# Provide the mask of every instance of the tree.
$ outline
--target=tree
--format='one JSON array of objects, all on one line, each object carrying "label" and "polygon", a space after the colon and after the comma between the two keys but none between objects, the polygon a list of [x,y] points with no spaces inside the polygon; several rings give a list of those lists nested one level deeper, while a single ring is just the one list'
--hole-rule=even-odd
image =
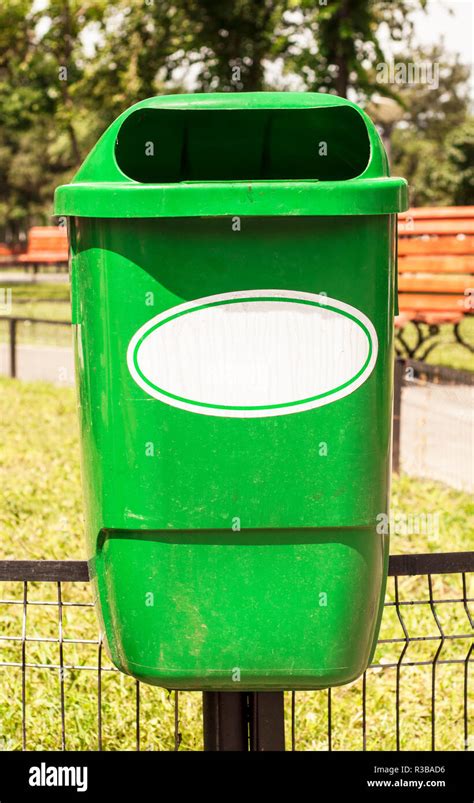
[{"label": "tree", "polygon": [[[464,69],[459,64],[443,75],[439,93],[422,88],[395,87],[378,82],[377,67],[388,60],[377,35],[383,25],[386,35],[384,41],[409,41],[412,30],[410,11],[426,7],[426,0],[220,0],[87,0],[45,0],[39,8],[33,0],[4,0],[0,13],[0,225],[7,226],[15,234],[36,222],[46,222],[51,214],[53,187],[69,179],[103,130],[122,111],[136,101],[162,92],[183,91],[186,84],[193,91],[246,91],[272,88],[282,64],[286,75],[299,78],[303,89],[338,93],[366,103],[375,92],[397,99],[401,106],[404,128],[397,128],[393,135],[395,165],[409,171],[420,199],[426,178],[417,163],[416,146],[410,139],[422,133],[425,140],[424,164],[441,164],[437,143],[465,121],[465,103],[461,90]],[[467,128],[463,139],[450,141],[441,160],[446,160],[445,178],[436,185],[441,198],[468,196],[469,172],[460,163],[469,153],[470,134]],[[448,176],[456,164],[464,177],[456,188]]]},{"label": "tree", "polygon": [[[428,48],[417,48],[407,54],[397,55],[397,64],[406,66],[404,73],[405,78],[410,76],[409,69],[412,64],[415,68],[415,81],[403,80],[391,88],[392,97],[396,99],[402,109],[401,120],[402,126],[420,134],[429,139],[442,139],[454,128],[465,120],[468,107],[468,83],[470,75],[469,67],[461,64],[457,56],[447,57],[441,44]],[[425,65],[427,70],[421,69]]]},{"label": "tree", "polygon": [[462,125],[452,130],[443,141],[416,136],[407,129],[397,131],[393,138],[394,172],[407,178],[409,184],[411,204],[415,206],[460,205],[474,205],[474,118],[468,118]]},{"label": "tree", "polygon": [[86,108],[96,114],[99,109],[99,118],[108,124],[121,112],[135,102],[165,91],[165,83],[171,76],[173,69],[179,66],[185,54],[192,46],[193,39],[192,26],[184,10],[186,4],[180,3],[171,4],[165,0],[117,0],[107,4],[100,22],[100,42],[93,55],[85,65],[85,89],[83,101]]},{"label": "tree", "polygon": [[[54,110],[54,102],[48,92],[47,70],[43,56],[36,51],[31,12],[32,4],[30,0],[12,0],[0,8],[0,104],[1,114],[0,141],[0,206],[1,222],[9,224],[9,228],[15,236],[21,226],[21,221],[28,215],[27,211],[38,198],[34,177],[35,168],[42,164],[44,157],[43,148],[38,154],[36,141],[24,141],[30,131],[37,129],[39,120],[50,117]],[[15,159],[23,154],[23,172],[29,173],[26,163],[31,164],[31,176],[22,187],[20,177],[15,175]]]},{"label": "tree", "polygon": [[284,38],[278,37],[278,29],[284,16],[295,4],[288,0],[222,0],[218,4],[214,0],[191,0],[186,5],[186,11],[192,30],[191,50],[184,56],[188,65],[197,64],[196,83],[201,91],[257,91],[265,88],[265,61],[279,55],[284,49]]},{"label": "tree", "polygon": [[453,205],[474,205],[474,118],[470,117],[461,126],[450,133],[446,139],[447,153],[447,162],[452,168],[453,180],[451,184],[452,200]]},{"label": "tree", "polygon": [[[426,8],[426,0],[318,0],[303,0],[298,6],[298,11],[291,26],[287,30],[286,35],[288,40],[286,68],[303,76],[308,90],[332,92],[346,98],[351,90],[357,99],[369,98],[374,91],[381,91],[377,85],[375,67],[379,63],[388,61],[378,37],[381,26],[385,27],[391,41],[410,41],[413,32],[412,11]],[[390,95],[390,88],[384,88],[383,92]]]},{"label": "tree", "polygon": [[80,35],[86,25],[100,13],[102,0],[85,0],[81,4],[75,0],[51,0],[43,11],[35,11],[33,0],[7,0],[0,12],[0,103],[2,119],[0,139],[0,223],[14,236],[34,222],[46,222],[52,213],[52,198],[54,187],[74,172],[86,151],[88,134],[81,115],[83,68]]},{"label": "tree", "polygon": [[436,66],[436,81],[414,85],[406,84],[397,87],[397,97],[401,111],[400,119],[392,136],[392,172],[405,176],[409,182],[411,202],[415,205],[447,205],[461,203],[460,198],[473,200],[472,175],[469,164],[469,157],[472,161],[472,121],[469,117],[469,102],[468,91],[469,69],[460,63],[457,57],[447,59],[439,45],[427,50],[418,50],[403,58],[399,57],[400,62],[421,64],[426,63]]}]

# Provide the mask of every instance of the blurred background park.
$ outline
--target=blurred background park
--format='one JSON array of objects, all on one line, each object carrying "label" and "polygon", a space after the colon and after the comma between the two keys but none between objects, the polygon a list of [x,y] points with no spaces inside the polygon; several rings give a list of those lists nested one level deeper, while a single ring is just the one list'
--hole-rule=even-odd
[{"label": "blurred background park", "polygon": [[[55,186],[68,182],[99,137],[116,116],[137,101],[161,93],[282,90],[329,92],[345,96],[363,106],[377,123],[389,154],[392,174],[408,179],[411,211],[400,219],[400,313],[395,334],[398,356],[394,430],[395,440],[391,554],[432,553],[473,550],[474,204],[474,123],[472,101],[473,8],[470,0],[190,0],[186,3],[152,0],[3,0],[0,10],[0,494],[1,559],[79,559],[83,557],[82,507],[71,337],[66,230],[51,214]],[[101,651],[88,583],[66,585],[60,603],[55,583],[28,583],[28,632],[26,628],[25,582],[3,581],[0,608],[0,747],[97,749],[97,704],[102,746],[113,749],[134,748],[138,693],[133,681],[104,668],[104,688],[97,685],[97,660],[107,661]],[[435,701],[438,727],[437,746],[455,750],[472,747],[466,717],[473,695],[468,686],[472,628],[470,574],[457,572],[428,581],[426,576],[390,579],[380,645],[370,679],[335,691],[332,700],[332,748],[380,749],[432,747]],[[199,694],[180,694],[180,726],[176,731],[176,710],[165,691],[145,687],[141,693],[141,741],[147,749],[201,746]],[[329,707],[325,692],[307,693],[287,701],[287,718],[298,718],[297,749],[327,749]],[[441,630],[433,614],[433,598],[441,600]],[[407,621],[401,624],[399,600],[405,599]],[[58,611],[61,616],[61,642],[58,660]]]},{"label": "blurred background park", "polygon": [[419,206],[473,204],[472,174],[474,127],[472,112],[472,8],[469,0],[322,0],[271,0],[209,0],[174,2],[163,0],[4,0],[0,12],[0,240],[10,239],[51,218],[53,188],[68,181],[95,142],[116,116],[137,100],[162,93],[220,91],[286,90],[334,92],[367,106],[391,145],[392,172],[409,180],[412,204]]}]

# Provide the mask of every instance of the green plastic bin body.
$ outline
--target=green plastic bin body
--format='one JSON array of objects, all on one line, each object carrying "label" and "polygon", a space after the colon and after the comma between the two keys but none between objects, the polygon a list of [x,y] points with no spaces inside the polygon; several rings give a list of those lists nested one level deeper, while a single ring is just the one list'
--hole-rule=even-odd
[{"label": "green plastic bin body", "polygon": [[115,666],[145,682],[176,689],[231,690],[314,689],[350,682],[365,670],[375,647],[382,609],[388,556],[388,537],[380,522],[388,511],[390,468],[397,211],[406,208],[406,184],[388,176],[385,153],[372,123],[356,106],[331,95],[251,93],[153,98],[131,107],[104,135],[71,184],[57,189],[55,213],[69,217],[73,315],[82,446],[83,481],[90,562],[109,651]]}]

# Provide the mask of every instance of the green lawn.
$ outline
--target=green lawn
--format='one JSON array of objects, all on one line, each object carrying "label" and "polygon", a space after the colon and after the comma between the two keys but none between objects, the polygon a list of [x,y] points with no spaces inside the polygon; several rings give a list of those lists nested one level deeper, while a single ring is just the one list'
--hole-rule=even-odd
[{"label": "green lawn", "polygon": [[[41,383],[25,383],[0,379],[1,450],[0,455],[0,519],[2,535],[1,559],[83,558],[83,547],[79,457],[74,390]],[[439,513],[439,532],[416,535],[393,534],[391,552],[455,551],[473,549],[473,503],[469,496],[436,484],[400,477],[393,481],[393,506],[395,511],[409,513]],[[28,669],[26,673],[27,713],[27,746],[31,749],[56,749],[60,747],[60,690],[58,669]],[[97,671],[67,669],[64,673],[67,749],[97,749]],[[401,669],[401,702],[402,749],[430,749],[431,665]],[[107,670],[103,672],[103,736],[105,749],[134,749],[135,681]],[[367,676],[367,747],[373,750],[395,749],[395,668],[371,669]],[[437,747],[455,750],[463,749],[463,726],[462,711],[464,663],[438,666],[436,683]],[[141,685],[141,749],[173,749],[173,700],[166,691]],[[362,737],[361,681],[332,691],[333,749],[361,749]],[[296,696],[296,745],[299,750],[326,750],[327,692],[299,692]],[[21,668],[0,666],[0,746],[12,750],[21,748]],[[198,693],[179,694],[182,749],[201,748],[201,699]],[[64,609],[64,638],[94,639],[98,636],[94,609],[72,607]],[[27,617],[27,636],[58,637],[57,607],[30,605]],[[418,636],[436,635],[437,629],[427,605],[403,608],[410,634]],[[447,634],[468,633],[468,623],[462,602],[437,607]],[[64,662],[71,666],[96,666],[98,650],[96,644],[64,644]],[[58,665],[58,645],[52,642],[29,643],[26,652],[26,662]],[[22,625],[22,606],[0,604],[1,635],[20,636]],[[460,599],[462,589],[459,575],[434,577],[434,598]],[[400,579],[401,600],[428,599],[427,578]],[[421,641],[411,644],[405,660],[431,660],[439,642]],[[58,593],[55,584],[29,584],[29,601],[54,601]],[[91,601],[92,591],[86,584],[63,584],[64,601]],[[393,608],[387,608],[382,627],[382,638],[400,638],[403,634]],[[21,663],[21,643],[0,641],[0,661]],[[400,643],[380,646],[375,659],[385,665],[399,659]],[[446,641],[442,655],[464,660],[468,647],[467,641]],[[2,583],[2,598],[22,600],[22,583]],[[394,599],[394,582],[389,580],[387,600]],[[289,735],[290,694],[286,694],[286,712]]]},{"label": "green lawn", "polygon": [[11,291],[11,299],[12,307],[10,315],[70,321],[70,288],[69,283],[48,282],[39,284],[14,284],[2,283],[1,286],[3,291]]}]

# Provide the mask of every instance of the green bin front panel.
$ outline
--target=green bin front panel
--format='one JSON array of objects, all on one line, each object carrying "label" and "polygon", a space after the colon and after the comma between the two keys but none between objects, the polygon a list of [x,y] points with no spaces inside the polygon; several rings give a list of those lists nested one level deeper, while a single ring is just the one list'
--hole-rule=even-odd
[{"label": "green bin front panel", "polygon": [[[109,651],[116,666],[145,682],[178,689],[255,690],[318,688],[350,682],[365,670],[374,648],[382,609],[389,541],[377,524],[388,509],[390,463],[396,215],[381,215],[274,217],[198,217],[131,219],[71,217],[72,289],[89,555]],[[239,329],[259,333],[255,355],[266,372],[261,346],[277,332],[280,341],[267,344],[273,367],[269,397],[257,404],[260,376],[253,374],[239,404],[220,404],[219,394],[224,386],[238,397],[245,369],[219,352],[239,339]],[[347,362],[354,363],[352,376],[334,392],[317,388],[313,395],[280,401],[283,368],[297,385],[316,366],[328,375]],[[201,381],[195,354],[207,355],[217,365],[215,378],[206,367],[207,398],[189,399],[183,393],[189,374]],[[366,362],[359,366],[348,331],[358,325],[371,343]],[[328,339],[308,346],[307,326],[317,306]],[[150,350],[149,332],[170,349],[147,357],[151,373],[143,377],[139,348]],[[199,327],[212,306],[216,330],[206,334]],[[332,327],[347,334],[332,342]],[[283,320],[292,321],[286,337]]]}]

